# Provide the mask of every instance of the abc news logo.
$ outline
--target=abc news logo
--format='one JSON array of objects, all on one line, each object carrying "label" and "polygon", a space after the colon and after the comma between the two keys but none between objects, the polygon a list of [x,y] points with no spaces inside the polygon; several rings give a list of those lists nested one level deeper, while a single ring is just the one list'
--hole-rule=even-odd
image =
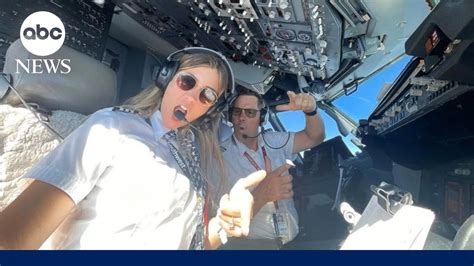
[{"label": "abc news logo", "polygon": [[[65,38],[65,29],[61,20],[55,14],[45,11],[39,11],[28,16],[22,24],[20,32],[20,38],[23,45],[27,51],[37,56],[44,57],[50,56],[59,50],[63,45]],[[41,59],[28,59],[22,60],[16,59],[16,73],[19,74],[21,69],[30,74],[54,73],[67,74],[71,72],[70,59],[53,59],[43,58]]]},{"label": "abc news logo", "polygon": [[41,27],[40,24],[36,24],[36,31],[35,29],[30,27],[26,28],[23,32],[23,37],[27,40],[36,40],[37,38],[40,40],[45,40],[49,37],[54,40],[60,40],[63,34],[61,29],[56,27],[52,28],[50,31],[46,28],[45,27]]}]

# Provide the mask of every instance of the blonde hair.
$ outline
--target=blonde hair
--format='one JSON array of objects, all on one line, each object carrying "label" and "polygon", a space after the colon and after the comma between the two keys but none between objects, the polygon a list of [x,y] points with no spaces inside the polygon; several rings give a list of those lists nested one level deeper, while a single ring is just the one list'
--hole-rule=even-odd
[{"label": "blonde hair", "polygon": [[[209,194],[215,197],[210,197],[212,205],[216,204],[217,196],[223,194],[223,189],[226,185],[224,161],[218,140],[218,132],[220,125],[221,112],[215,111],[204,115],[206,118],[203,123],[202,119],[196,119],[201,122],[191,126],[187,125],[178,129],[178,133],[190,130],[195,134],[200,149],[201,165],[201,171],[206,180],[209,185]],[[221,88],[221,97],[227,89],[229,85],[228,83],[230,74],[221,59],[209,54],[199,53],[183,54],[179,60],[180,64],[179,71],[202,66],[217,70],[219,74],[219,84]],[[147,118],[151,117],[153,113],[160,109],[164,93],[165,88],[159,88],[153,84],[137,95],[127,100],[122,106],[136,110],[143,116]],[[216,188],[209,177],[212,174],[219,176],[219,186]],[[212,170],[216,168],[211,162],[217,162],[217,173]],[[193,124],[197,121],[193,121]]]}]

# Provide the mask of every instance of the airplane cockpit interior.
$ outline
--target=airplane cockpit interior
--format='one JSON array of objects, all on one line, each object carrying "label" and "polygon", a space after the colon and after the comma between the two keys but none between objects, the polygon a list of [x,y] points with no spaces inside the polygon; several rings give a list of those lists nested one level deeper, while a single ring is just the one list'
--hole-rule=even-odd
[{"label": "airplane cockpit interior", "polygon": [[[235,75],[235,82],[260,94],[269,107],[269,127],[276,131],[288,131],[287,126],[280,120],[275,106],[289,102],[287,91],[311,93],[316,99],[319,110],[337,125],[338,135],[299,155],[292,170],[295,204],[299,217],[299,235],[281,249],[364,249],[345,240],[352,237],[352,243],[363,237],[354,233],[373,223],[365,221],[371,201],[394,218],[402,205],[412,205],[429,210],[434,215],[427,228],[417,229],[423,237],[421,244],[414,241],[401,249],[474,249],[474,99],[474,1],[463,0],[177,0],[4,0],[0,4],[0,97],[0,146],[0,210],[12,201],[26,184],[17,179],[40,158],[59,143],[57,137],[64,138],[89,115],[102,108],[113,106],[140,92],[155,80],[170,53],[178,49],[194,46],[205,47],[219,52],[227,58]],[[58,70],[71,71],[67,76],[52,72],[47,60],[26,51],[19,41],[22,21],[35,11],[49,11],[60,17],[66,32],[63,48],[47,58],[59,63]],[[357,120],[333,104],[337,99],[345,97],[349,100],[369,80],[403,58],[409,61],[389,86],[368,89],[379,92],[378,104],[368,117]],[[377,249],[374,235],[367,237],[365,248]],[[357,150],[348,149],[348,139]],[[387,231],[387,238],[397,238]],[[35,136],[42,135],[41,145]]]}]

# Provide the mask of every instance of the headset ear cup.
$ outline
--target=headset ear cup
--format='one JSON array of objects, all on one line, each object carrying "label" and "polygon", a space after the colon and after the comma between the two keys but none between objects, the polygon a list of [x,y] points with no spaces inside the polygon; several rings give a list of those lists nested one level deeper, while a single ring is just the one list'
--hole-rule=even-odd
[{"label": "headset ear cup", "polygon": [[233,106],[238,96],[239,95],[235,95],[231,97],[228,103],[228,108],[227,119],[231,124],[232,122],[232,114]]},{"label": "headset ear cup", "polygon": [[260,114],[260,126],[262,126],[268,123],[269,115],[267,107],[266,106],[262,108]]},{"label": "headset ear cup", "polygon": [[161,89],[164,91],[167,87],[169,83],[176,73],[179,67],[179,63],[180,62],[172,60],[174,61],[170,61],[166,62],[160,71],[155,81],[156,86]]},{"label": "headset ear cup", "polygon": [[232,123],[232,107],[230,107],[227,112],[227,117],[226,117],[228,122]]},{"label": "headset ear cup", "polygon": [[268,115],[269,114],[268,110],[268,106],[266,102],[262,99],[263,104],[262,108],[260,112],[260,126],[267,124],[269,118]]}]

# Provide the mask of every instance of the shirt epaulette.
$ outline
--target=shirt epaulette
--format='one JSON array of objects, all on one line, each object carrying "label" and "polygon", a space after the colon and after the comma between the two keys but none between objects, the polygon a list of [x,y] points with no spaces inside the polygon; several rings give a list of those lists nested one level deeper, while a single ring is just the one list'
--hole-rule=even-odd
[{"label": "shirt epaulette", "polygon": [[120,106],[114,106],[112,109],[112,111],[117,111],[124,112],[128,113],[139,114],[139,111],[134,109],[124,107]]}]

